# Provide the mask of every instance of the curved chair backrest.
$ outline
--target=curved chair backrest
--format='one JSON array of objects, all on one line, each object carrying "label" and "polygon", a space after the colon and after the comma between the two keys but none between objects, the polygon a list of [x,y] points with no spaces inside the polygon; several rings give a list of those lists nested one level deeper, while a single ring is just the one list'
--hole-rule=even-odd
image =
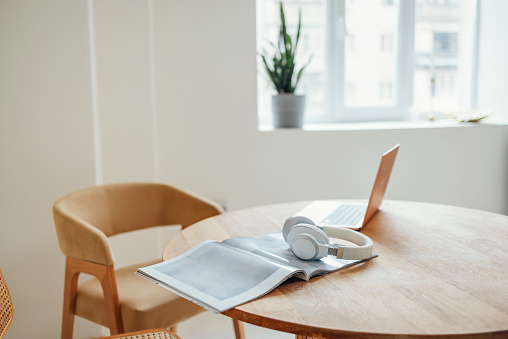
[{"label": "curved chair backrest", "polygon": [[11,323],[13,318],[13,307],[12,300],[7,287],[5,280],[0,269],[0,338],[3,337],[7,329]]},{"label": "curved chair backrest", "polygon": [[56,229],[61,250],[66,256],[107,265],[114,265],[114,256],[107,237],[117,234],[150,227],[168,225],[180,225],[184,228],[200,220],[223,213],[222,208],[217,204],[180,189],[167,185],[155,183],[122,183],[88,188],[70,194],[58,200],[54,205],[53,209]]}]

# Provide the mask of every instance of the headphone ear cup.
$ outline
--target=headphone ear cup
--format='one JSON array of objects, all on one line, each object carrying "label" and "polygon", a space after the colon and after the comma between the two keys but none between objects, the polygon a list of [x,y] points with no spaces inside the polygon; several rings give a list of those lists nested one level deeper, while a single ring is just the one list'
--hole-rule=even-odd
[{"label": "headphone ear cup", "polygon": [[282,232],[285,242],[289,241],[287,240],[289,232],[295,225],[300,224],[309,224],[315,226],[316,226],[314,222],[309,218],[304,216],[292,216],[287,219],[286,220],[283,226]]},{"label": "headphone ear cup", "polygon": [[300,233],[293,238],[291,244],[291,249],[295,256],[303,260],[313,260],[318,256],[319,252],[319,244],[317,240],[311,235],[306,233]]},{"label": "headphone ear cup", "polygon": [[294,255],[300,259],[305,260],[318,260],[328,255],[329,245],[318,241],[313,235],[306,233],[300,233],[292,238],[291,243],[291,249]]},{"label": "headphone ear cup", "polygon": [[287,234],[287,240],[286,240],[294,254],[299,258],[305,260],[317,260],[327,255],[330,242],[328,236],[320,229],[314,225],[301,223],[293,226]]}]

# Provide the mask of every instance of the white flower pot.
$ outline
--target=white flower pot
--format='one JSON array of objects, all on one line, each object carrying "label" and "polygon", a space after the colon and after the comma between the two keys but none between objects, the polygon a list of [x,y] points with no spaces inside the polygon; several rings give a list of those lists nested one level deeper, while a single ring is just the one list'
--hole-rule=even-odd
[{"label": "white flower pot", "polygon": [[283,94],[277,94],[272,97],[272,106],[273,122],[274,128],[300,128],[303,126],[305,105],[305,95]]}]

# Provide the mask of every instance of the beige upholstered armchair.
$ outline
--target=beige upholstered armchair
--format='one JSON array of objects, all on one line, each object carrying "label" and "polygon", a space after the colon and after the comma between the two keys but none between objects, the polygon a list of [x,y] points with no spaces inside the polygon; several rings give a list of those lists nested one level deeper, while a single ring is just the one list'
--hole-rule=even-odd
[{"label": "beige upholstered armchair", "polygon": [[[58,239],[61,250],[66,257],[66,264],[62,329],[62,339],[72,339],[75,315],[110,328],[112,335],[155,328],[170,328],[176,331],[176,324],[203,311],[199,306],[139,277],[134,273],[138,267],[153,263],[143,263],[115,270],[115,258],[108,237],[117,234],[161,225],[181,225],[182,229],[203,219],[223,213],[222,208],[217,204],[177,188],[157,183],[126,183],[93,187],[74,192],[58,200],[54,205],[53,212]],[[233,320],[237,338],[244,338],[243,323]],[[78,285],[78,277],[81,272],[97,277]]]}]

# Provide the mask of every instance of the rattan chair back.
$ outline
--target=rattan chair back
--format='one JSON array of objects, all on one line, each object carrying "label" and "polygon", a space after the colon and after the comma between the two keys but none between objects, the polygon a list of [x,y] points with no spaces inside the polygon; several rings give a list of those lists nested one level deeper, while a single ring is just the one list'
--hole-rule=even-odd
[{"label": "rattan chair back", "polygon": [[100,338],[96,339],[180,339],[180,337],[171,331],[164,329],[155,329],[153,330],[148,330],[129,333]]},{"label": "rattan chair back", "polygon": [[4,278],[1,269],[0,271],[0,338],[3,337],[7,329],[10,325],[12,321],[13,317],[13,305],[12,300],[10,295]]}]

